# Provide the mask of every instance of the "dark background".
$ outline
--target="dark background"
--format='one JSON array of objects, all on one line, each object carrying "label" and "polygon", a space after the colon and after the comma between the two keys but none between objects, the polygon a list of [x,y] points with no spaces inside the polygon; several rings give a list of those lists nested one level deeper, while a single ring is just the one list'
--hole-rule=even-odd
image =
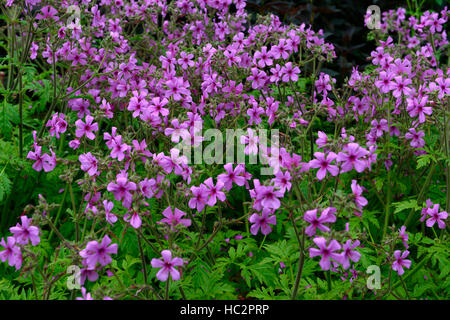
[{"label": "dark background", "polygon": [[[353,66],[358,65],[362,67],[368,63],[367,58],[375,47],[374,41],[367,41],[367,35],[370,30],[364,27],[364,16],[369,5],[379,5],[381,12],[402,7],[408,10],[407,1],[381,0],[349,0],[345,1],[317,0],[247,0],[247,11],[252,15],[273,13],[279,16],[282,21],[287,24],[293,23],[298,24],[304,23],[312,25],[314,32],[323,29],[326,41],[334,45],[337,57],[333,64],[326,64],[327,72],[340,82],[350,75]],[[421,8],[422,12],[431,9],[439,12],[444,6],[445,0],[425,0]],[[419,4],[423,0],[418,0]]]}]

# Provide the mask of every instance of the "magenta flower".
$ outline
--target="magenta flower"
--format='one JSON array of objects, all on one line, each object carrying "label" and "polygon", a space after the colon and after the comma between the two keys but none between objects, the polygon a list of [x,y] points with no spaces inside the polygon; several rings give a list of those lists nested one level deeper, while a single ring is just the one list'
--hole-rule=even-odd
[{"label": "magenta flower", "polygon": [[430,90],[433,91],[438,90],[439,92],[438,97],[439,99],[443,99],[445,95],[450,95],[450,78],[449,78],[440,77],[436,79],[435,82],[431,82],[429,86]]},{"label": "magenta flower", "polygon": [[97,280],[99,276],[97,272],[95,267],[85,267],[87,268],[82,268],[80,271],[80,284],[83,285],[87,279],[92,282],[96,281]]},{"label": "magenta flower", "polygon": [[35,147],[35,151],[30,151],[27,155],[27,159],[35,160],[35,162],[32,166],[33,169],[40,172],[43,168],[45,172],[49,172],[53,170],[55,168],[56,164],[56,157],[53,151],[51,156],[47,154],[41,154],[42,147],[36,145]]},{"label": "magenta flower", "polygon": [[215,186],[211,177],[204,181],[204,185],[205,185],[207,189],[206,192],[208,197],[209,197],[207,202],[208,206],[213,206],[217,203],[217,199],[218,199],[222,202],[226,200],[226,197],[224,192],[222,191],[224,187],[223,183],[219,181],[218,180]]},{"label": "magenta flower", "polygon": [[411,265],[411,260],[405,259],[409,254],[409,250],[405,250],[402,254],[400,250],[395,250],[394,255],[395,260],[392,265],[392,269],[398,272],[398,275],[401,276],[404,272],[403,266],[409,269]]},{"label": "magenta flower", "polygon": [[299,67],[295,66],[294,68],[292,62],[288,62],[281,70],[282,80],[284,82],[288,82],[290,81],[295,82],[299,80],[298,73],[299,75],[301,71],[300,71]]},{"label": "magenta flower", "polygon": [[250,155],[250,154],[257,155],[258,151],[258,146],[259,140],[258,136],[254,135],[253,129],[249,128],[248,129],[248,135],[246,136],[242,135],[240,138],[240,143],[246,145],[245,150],[244,149],[245,154]]},{"label": "magenta flower", "polygon": [[192,193],[193,197],[193,198],[190,199],[188,203],[189,207],[193,209],[197,208],[198,212],[201,212],[204,208],[208,201],[208,197],[207,190],[205,186],[201,184],[199,187],[193,186],[190,189]]},{"label": "magenta flower", "polygon": [[383,132],[388,132],[389,128],[388,129],[388,124],[386,119],[382,119],[378,122],[375,118],[373,121],[372,119],[371,126],[373,127],[372,132],[374,132],[377,138],[382,136],[383,134]]},{"label": "magenta flower", "polygon": [[337,155],[333,152],[329,152],[326,156],[324,153],[320,152],[315,152],[314,155],[316,159],[311,160],[309,163],[309,167],[312,168],[319,168],[316,175],[319,180],[322,180],[326,175],[327,170],[332,176],[336,176],[339,172],[339,168],[335,165],[331,165],[330,163],[337,158]]},{"label": "magenta flower", "polygon": [[20,226],[19,222],[15,227],[11,227],[9,230],[13,234],[17,244],[26,245],[30,241],[33,246],[37,245],[40,241],[39,234],[39,228],[31,225],[32,218],[31,220],[26,216],[21,216],[21,220],[22,224]]},{"label": "magenta flower", "polygon": [[92,294],[87,292],[85,287],[81,287],[82,297],[77,297],[76,300],[94,300],[91,295]]},{"label": "magenta flower", "polygon": [[350,260],[354,262],[358,262],[360,260],[361,254],[357,251],[353,249],[357,248],[360,244],[360,240],[356,240],[353,244],[351,240],[347,240],[343,246],[343,251],[341,254],[341,258],[339,262],[341,263],[344,269],[348,269],[350,266]]},{"label": "magenta flower", "polygon": [[379,76],[379,80],[375,81],[375,86],[379,88],[382,93],[387,93],[390,91],[394,89],[394,84],[392,80],[394,78],[394,74],[390,72],[382,71],[381,71]]},{"label": "magenta flower", "polygon": [[316,228],[324,232],[330,232],[330,228],[322,224],[325,223],[334,223],[336,220],[336,216],[333,214],[336,212],[336,208],[332,207],[328,207],[322,211],[319,219],[317,216],[317,209],[309,210],[305,212],[303,219],[312,224],[305,229],[305,233],[311,237],[316,234]]},{"label": "magenta flower", "polygon": [[8,259],[8,262],[9,266],[15,266],[18,271],[22,265],[22,255],[20,247],[16,247],[16,239],[13,237],[7,237],[7,239],[6,244],[4,238],[1,239],[0,244],[5,250],[1,251],[0,252],[0,260],[5,263]]},{"label": "magenta flower", "polygon": [[439,204],[435,204],[432,208],[427,209],[427,214],[431,217],[427,219],[426,223],[427,227],[428,227],[432,228],[437,221],[438,226],[441,230],[445,228],[445,223],[443,220],[447,219],[448,215],[449,214],[445,211],[439,212],[439,208],[440,206]]},{"label": "magenta flower", "polygon": [[402,241],[406,249],[409,247],[407,241],[408,243],[408,233],[406,233],[406,226],[402,226],[399,230],[399,237]]},{"label": "magenta flower", "polygon": [[407,97],[410,93],[411,89],[407,86],[413,82],[411,80],[407,78],[403,78],[402,76],[397,76],[395,77],[395,81],[393,84],[393,96],[397,98],[399,98],[402,94]]},{"label": "magenta flower", "polygon": [[85,249],[81,250],[79,254],[84,259],[83,264],[88,267],[93,268],[99,263],[100,265],[105,266],[112,262],[112,257],[111,259],[110,254],[117,254],[118,244],[113,244],[109,245],[112,241],[106,234],[101,242],[93,241],[88,242]]},{"label": "magenta flower", "polygon": [[188,69],[188,67],[194,67],[194,61],[191,60],[195,57],[194,56],[193,54],[188,54],[185,52],[181,52],[180,55],[181,59],[180,57],[177,62],[181,67],[184,70]]},{"label": "magenta flower", "polygon": [[328,138],[326,134],[324,132],[320,131],[318,131],[318,139],[316,140],[316,144],[317,144],[319,148],[323,148],[328,142]]},{"label": "magenta flower", "polygon": [[273,186],[266,186],[260,185],[262,186],[255,186],[255,191],[257,195],[257,200],[261,202],[262,207],[270,209],[278,209],[280,206],[280,202],[279,198],[283,198],[284,194],[283,192],[279,190],[275,190]]},{"label": "magenta flower", "polygon": [[67,127],[67,123],[64,119],[65,115],[61,113],[61,114],[56,113],[54,114],[53,114],[52,118],[47,121],[46,127],[50,127],[49,132],[50,136],[55,136],[56,134],[56,138],[60,139],[60,133],[64,133],[66,131]]},{"label": "magenta flower", "polygon": [[274,225],[276,225],[276,215],[272,214],[273,210],[268,209],[264,208],[261,215],[257,213],[255,213],[249,217],[249,221],[254,224],[250,227],[250,231],[253,235],[257,234],[259,229],[261,229],[261,233],[265,235],[269,234],[272,230],[272,229],[269,225],[269,224]]},{"label": "magenta flower", "polygon": [[414,117],[418,116],[419,122],[419,123],[423,123],[427,120],[425,115],[431,115],[432,113],[432,107],[428,106],[426,106],[428,102],[428,96],[424,96],[419,99],[414,97],[415,98],[408,98],[407,101],[407,110],[410,116],[410,117]]},{"label": "magenta flower", "polygon": [[175,229],[176,226],[180,224],[185,225],[183,226],[188,227],[192,224],[190,219],[183,219],[181,218],[187,214],[176,207],[174,211],[173,212],[171,207],[169,206],[161,213],[166,217],[162,219],[161,218],[160,223],[165,223],[169,224],[172,230]]},{"label": "magenta flower", "polygon": [[105,217],[106,221],[112,225],[117,221],[117,216],[111,212],[114,206],[113,202],[106,200],[105,201],[104,199],[103,204],[105,211]]},{"label": "magenta flower", "polygon": [[275,177],[272,181],[275,187],[279,189],[280,189],[280,191],[284,193],[285,192],[291,190],[292,185],[290,181],[291,181],[291,176],[288,170],[284,174],[280,169],[275,175]]},{"label": "magenta flower", "polygon": [[266,46],[262,46],[261,49],[261,51],[256,51],[254,55],[254,59],[258,61],[257,64],[260,68],[264,68],[266,66],[270,66],[273,64],[273,60],[270,58],[272,57],[271,53],[267,51],[267,47]]},{"label": "magenta flower", "polygon": [[426,202],[427,207],[423,208],[422,209],[421,213],[422,217],[420,219],[421,222],[425,221],[428,215],[428,209],[432,209],[430,208],[434,205],[431,199],[427,199]]},{"label": "magenta flower", "polygon": [[366,167],[366,162],[362,158],[368,155],[370,153],[366,149],[362,148],[356,143],[350,143],[345,145],[343,149],[344,152],[340,152],[337,156],[337,162],[343,162],[341,168],[341,172],[345,172],[350,171],[353,167],[358,172],[364,171]]},{"label": "magenta flower", "polygon": [[98,131],[98,123],[93,123],[94,119],[92,116],[88,115],[85,117],[86,122],[84,122],[80,119],[78,119],[75,123],[77,127],[76,131],[75,132],[76,137],[80,138],[84,136],[85,134],[88,139],[93,140],[95,139],[95,135],[92,131]]},{"label": "magenta flower", "polygon": [[131,226],[136,229],[140,228],[140,227],[142,224],[142,220],[139,215],[135,210],[131,215],[128,211],[123,218],[126,222],[130,223]]},{"label": "magenta flower", "polygon": [[133,118],[140,116],[141,112],[148,107],[149,103],[146,99],[148,93],[146,89],[145,89],[137,91],[137,90],[132,91],[133,95],[131,98],[127,108],[127,110],[132,111],[133,111],[133,115],[132,113]]},{"label": "magenta flower", "polygon": [[119,173],[116,178],[116,183],[110,182],[107,187],[108,191],[113,193],[117,201],[122,201],[123,206],[127,208],[131,208],[132,195],[130,191],[134,191],[138,188],[134,182],[128,181],[128,173]]},{"label": "magenta flower", "polygon": [[165,93],[166,98],[173,97],[174,100],[177,101],[181,100],[183,98],[182,95],[190,96],[190,92],[187,88],[189,87],[189,84],[186,80],[186,84],[184,81],[182,77],[174,77],[166,82],[166,84],[168,88]]},{"label": "magenta flower", "polygon": [[55,21],[58,21],[59,19],[58,15],[57,17],[58,12],[56,9],[51,6],[45,6],[39,11],[42,13],[38,13],[36,16],[37,21],[38,20],[45,19],[51,19]]},{"label": "magenta flower", "polygon": [[362,196],[363,191],[362,187],[358,185],[356,180],[352,180],[351,188],[353,193],[355,203],[360,210],[362,210],[362,208],[368,204],[368,202],[366,198]]},{"label": "magenta flower", "polygon": [[163,107],[168,104],[168,99],[166,98],[161,99],[160,97],[154,97],[151,101],[151,102],[148,109],[153,115],[157,115],[162,114],[160,115],[165,116],[169,115],[169,109]]},{"label": "magenta flower", "polygon": [[425,136],[424,130],[423,132],[422,130],[418,132],[413,128],[410,128],[408,133],[405,134],[405,139],[411,140],[410,145],[414,148],[422,148],[425,144],[425,143],[424,139],[421,138]]},{"label": "magenta flower", "polygon": [[96,157],[91,154],[91,152],[86,153],[88,154],[82,154],[79,156],[79,160],[81,163],[81,169],[89,174],[89,176],[93,176],[96,175],[97,171],[97,161]]},{"label": "magenta flower", "polygon": [[245,177],[241,174],[243,174],[243,170],[242,166],[237,165],[235,169],[233,169],[233,164],[231,163],[227,163],[227,164],[223,166],[227,173],[219,174],[217,178],[217,180],[223,183],[224,187],[227,191],[231,190],[232,186],[233,182],[234,183],[239,186],[243,186],[245,183]]},{"label": "magenta flower", "polygon": [[335,240],[331,240],[328,246],[327,246],[325,237],[317,237],[312,241],[317,245],[319,249],[313,248],[309,248],[310,257],[312,258],[318,256],[322,256],[321,260],[319,263],[320,267],[324,270],[329,270],[331,266],[331,258],[338,262],[341,261],[341,255],[334,252],[341,249],[341,245]]},{"label": "magenta flower", "polygon": [[163,268],[157,272],[156,276],[159,280],[163,282],[167,281],[170,273],[172,280],[176,281],[180,279],[180,272],[174,266],[183,266],[183,260],[178,257],[172,258],[172,254],[170,250],[163,250],[161,253],[163,260],[154,258],[150,261],[153,268]]}]

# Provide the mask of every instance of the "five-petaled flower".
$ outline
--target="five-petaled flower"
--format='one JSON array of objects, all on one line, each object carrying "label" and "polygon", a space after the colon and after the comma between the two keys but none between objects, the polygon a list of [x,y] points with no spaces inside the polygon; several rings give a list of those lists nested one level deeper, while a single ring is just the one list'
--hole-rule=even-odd
[{"label": "five-petaled flower", "polygon": [[84,260],[84,265],[91,268],[95,267],[98,263],[103,266],[109,265],[112,261],[110,254],[117,254],[118,244],[111,244],[111,240],[106,234],[101,242],[95,241],[89,241],[87,244],[85,249],[81,250],[79,254]]},{"label": "five-petaled flower", "polygon": [[172,258],[172,254],[170,250],[163,250],[161,253],[163,259],[158,259],[154,258],[150,261],[153,268],[162,268],[157,272],[156,276],[159,280],[164,282],[168,280],[169,273],[171,277],[175,281],[180,279],[180,272],[174,267],[183,265],[183,261],[181,258],[177,257]]}]

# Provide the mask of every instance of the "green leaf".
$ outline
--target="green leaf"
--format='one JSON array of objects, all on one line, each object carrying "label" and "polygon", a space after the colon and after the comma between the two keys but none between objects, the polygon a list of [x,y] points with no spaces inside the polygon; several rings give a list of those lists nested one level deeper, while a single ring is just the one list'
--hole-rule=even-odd
[{"label": "green leaf", "polygon": [[10,194],[11,190],[11,181],[5,171],[5,169],[3,169],[0,173],[0,202]]},{"label": "green leaf", "polygon": [[416,199],[409,199],[411,200],[407,200],[399,202],[393,203],[393,205],[396,209],[394,210],[394,214],[396,214],[403,211],[407,209],[415,209],[416,211],[421,209],[420,205],[419,207]]}]

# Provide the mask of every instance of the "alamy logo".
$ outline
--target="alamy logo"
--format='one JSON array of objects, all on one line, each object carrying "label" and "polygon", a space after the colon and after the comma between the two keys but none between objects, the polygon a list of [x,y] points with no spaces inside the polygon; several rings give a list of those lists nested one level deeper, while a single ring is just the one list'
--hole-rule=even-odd
[{"label": "alamy logo", "polygon": [[381,289],[381,274],[379,266],[375,265],[371,265],[367,268],[366,273],[371,275],[367,278],[367,288],[371,290],[377,290]]},{"label": "alamy logo", "polygon": [[377,29],[377,30],[381,28],[380,22],[381,16],[381,11],[379,6],[375,5],[370,5],[367,9],[365,17],[365,23],[368,28],[372,30]]},{"label": "alamy logo", "polygon": [[75,265],[70,265],[72,266],[69,266],[66,272],[69,276],[66,283],[69,290],[75,290],[73,289],[79,290],[81,287],[81,271],[79,267]]},{"label": "alamy logo", "polygon": [[80,25],[81,12],[79,7],[75,5],[72,5],[67,8],[67,13],[72,15],[68,17],[66,26],[67,26],[68,29],[74,29],[79,27]]}]

